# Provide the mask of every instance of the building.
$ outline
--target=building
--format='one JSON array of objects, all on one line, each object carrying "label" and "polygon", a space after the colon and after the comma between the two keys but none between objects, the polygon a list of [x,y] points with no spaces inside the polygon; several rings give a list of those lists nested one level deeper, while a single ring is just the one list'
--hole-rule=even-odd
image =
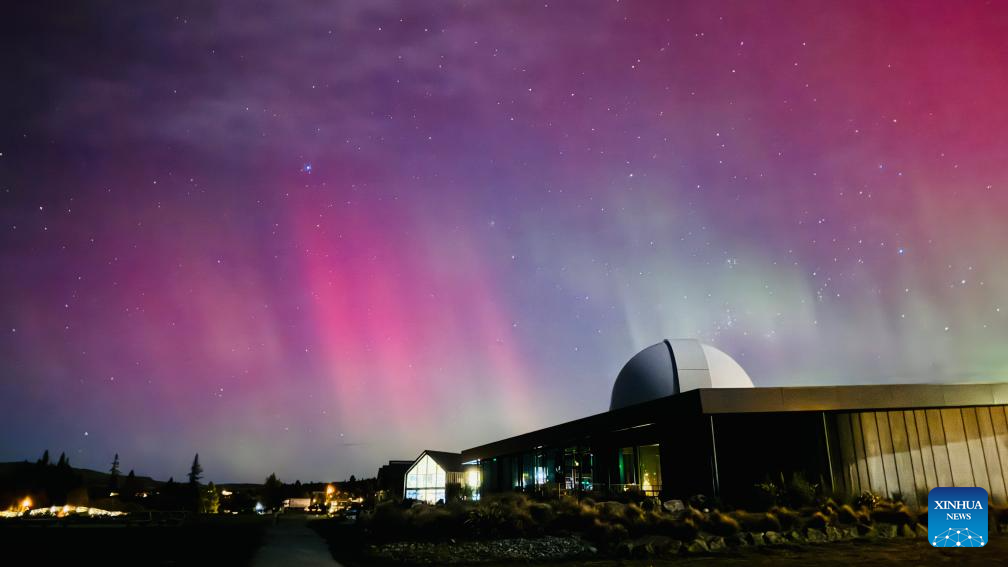
[{"label": "building", "polygon": [[405,475],[404,490],[404,498],[434,503],[446,500],[446,494],[450,495],[452,490],[457,488],[460,493],[463,480],[460,453],[425,450],[420,455],[409,467]]},{"label": "building", "polygon": [[757,483],[782,483],[799,476],[835,494],[855,495],[866,491],[923,505],[928,491],[935,486],[983,486],[995,502],[1006,503],[1008,474],[1008,384],[827,386],[755,388],[743,369],[728,354],[694,340],[667,340],[642,350],[625,365],[616,380],[607,412],[465,450],[442,467],[429,451],[420,455],[407,476],[406,495],[415,494],[428,501],[441,499],[449,471],[459,470],[458,479],[482,494],[514,490],[544,494],[590,494],[598,496],[632,490],[663,498],[682,498],[700,494],[716,496],[727,502],[743,505],[755,496]]},{"label": "building", "polygon": [[379,469],[376,476],[376,495],[378,501],[382,501],[400,498],[403,496],[404,484],[406,473],[414,461],[404,460],[390,460],[387,465],[382,465]]}]

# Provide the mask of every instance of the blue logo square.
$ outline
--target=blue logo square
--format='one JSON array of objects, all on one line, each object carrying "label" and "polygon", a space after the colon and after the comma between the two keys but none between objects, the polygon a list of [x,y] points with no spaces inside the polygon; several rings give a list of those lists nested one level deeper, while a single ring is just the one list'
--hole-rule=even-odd
[{"label": "blue logo square", "polygon": [[936,487],[929,492],[928,531],[929,543],[935,547],[984,547],[988,540],[988,494],[985,489],[978,487]]}]

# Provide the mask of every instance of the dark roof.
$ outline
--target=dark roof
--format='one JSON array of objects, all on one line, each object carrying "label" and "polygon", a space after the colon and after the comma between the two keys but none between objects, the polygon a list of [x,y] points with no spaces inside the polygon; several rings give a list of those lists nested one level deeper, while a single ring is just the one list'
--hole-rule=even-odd
[{"label": "dark roof", "polygon": [[424,450],[413,463],[419,461],[425,454],[429,456],[443,469],[447,472],[462,472],[462,466],[461,453],[455,453],[442,451]]},{"label": "dark roof", "polygon": [[464,462],[531,450],[541,445],[556,446],[589,436],[667,421],[669,415],[683,416],[740,413],[756,413],[898,409],[915,409],[1008,404],[1008,383],[946,385],[928,384],[836,386],[733,388],[697,389],[602,413],[464,450],[462,454]]}]

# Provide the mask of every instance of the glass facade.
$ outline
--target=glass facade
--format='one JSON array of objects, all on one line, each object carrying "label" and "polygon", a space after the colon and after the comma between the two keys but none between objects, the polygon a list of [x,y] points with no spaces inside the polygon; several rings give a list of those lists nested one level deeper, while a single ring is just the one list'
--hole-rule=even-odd
[{"label": "glass facade", "polygon": [[586,443],[557,447],[540,447],[533,451],[489,458],[471,464],[478,466],[481,492],[485,494],[506,491],[519,491],[540,496],[556,496],[565,494],[601,497],[608,493],[633,489],[642,491],[650,496],[658,496],[662,488],[661,456],[658,444],[634,445],[623,447],[608,445],[593,446]]},{"label": "glass facade", "polygon": [[623,447],[619,449],[617,457],[619,485],[625,490],[636,488],[651,496],[655,496],[661,491],[662,483],[660,449],[658,444],[650,444],[637,446]]},{"label": "glass facade", "polygon": [[405,498],[412,499],[433,503],[445,499],[446,473],[430,456],[426,454],[407,471],[405,490]]},{"label": "glass facade", "polygon": [[639,481],[641,490],[650,496],[660,493],[662,482],[659,444],[655,444],[640,446],[637,448],[638,456],[638,461]]}]

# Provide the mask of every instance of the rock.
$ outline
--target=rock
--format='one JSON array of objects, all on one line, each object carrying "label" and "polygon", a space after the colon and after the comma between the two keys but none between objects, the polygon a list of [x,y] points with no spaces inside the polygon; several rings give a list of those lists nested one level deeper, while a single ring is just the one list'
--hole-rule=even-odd
[{"label": "rock", "polygon": [[846,526],[840,529],[840,532],[843,539],[853,539],[859,536],[860,532],[857,526]]},{"label": "rock", "polygon": [[752,546],[762,546],[766,544],[763,533],[758,532],[747,532],[747,538]]},{"label": "rock", "polygon": [[914,527],[914,531],[916,536],[926,539],[928,538],[928,530],[927,526],[918,523]]},{"label": "rock", "polygon": [[685,506],[682,500],[668,500],[662,503],[662,507],[668,512],[674,514],[680,514],[685,512]]},{"label": "rock", "polygon": [[695,539],[686,546],[686,551],[691,554],[695,554],[706,553],[710,551],[710,550],[707,544],[703,539],[699,538]]},{"label": "rock", "polygon": [[785,539],[782,535],[777,532],[772,531],[768,531],[763,534],[763,537],[767,545],[780,545],[786,543]]},{"label": "rock", "polygon": [[806,532],[807,541],[811,543],[821,543],[829,541],[826,533],[820,530],[813,528],[809,528]]},{"label": "rock", "polygon": [[724,537],[716,536],[707,540],[707,546],[710,551],[721,551],[727,548]]},{"label": "rock", "polygon": [[792,530],[788,535],[788,539],[793,542],[800,543],[805,541],[805,537],[800,532],[796,530]]},{"label": "rock", "polygon": [[648,555],[664,554],[668,554],[671,547],[675,544],[672,553],[677,553],[682,543],[667,536],[659,535],[648,535],[634,540],[637,547],[645,547],[649,549]]},{"label": "rock", "polygon": [[676,539],[668,538],[667,545],[664,550],[659,552],[660,553],[667,556],[677,555],[683,548],[683,542]]},{"label": "rock", "polygon": [[857,525],[857,530],[859,537],[868,538],[874,538],[879,536],[879,533],[875,527],[862,524]]},{"label": "rock", "polygon": [[653,557],[656,553],[654,546],[650,543],[637,543],[632,550],[631,556],[637,558],[648,558]]},{"label": "rock", "polygon": [[915,531],[907,524],[902,524],[900,527],[900,536],[908,538],[912,538],[916,537]]},{"label": "rock", "polygon": [[897,536],[897,527],[895,524],[879,523],[876,526],[876,530],[881,537],[889,538],[893,538]]},{"label": "rock", "polygon": [[749,541],[747,535],[743,533],[739,533],[733,535],[726,538],[725,539],[726,544],[730,547],[734,548],[741,547],[745,547],[749,545]]},{"label": "rock", "polygon": [[618,556],[625,557],[632,557],[634,550],[636,546],[634,541],[624,541],[619,543],[616,547],[615,551]]},{"label": "rock", "polygon": [[843,539],[843,535],[839,529],[833,526],[827,526],[825,533],[828,541],[837,541]]}]

